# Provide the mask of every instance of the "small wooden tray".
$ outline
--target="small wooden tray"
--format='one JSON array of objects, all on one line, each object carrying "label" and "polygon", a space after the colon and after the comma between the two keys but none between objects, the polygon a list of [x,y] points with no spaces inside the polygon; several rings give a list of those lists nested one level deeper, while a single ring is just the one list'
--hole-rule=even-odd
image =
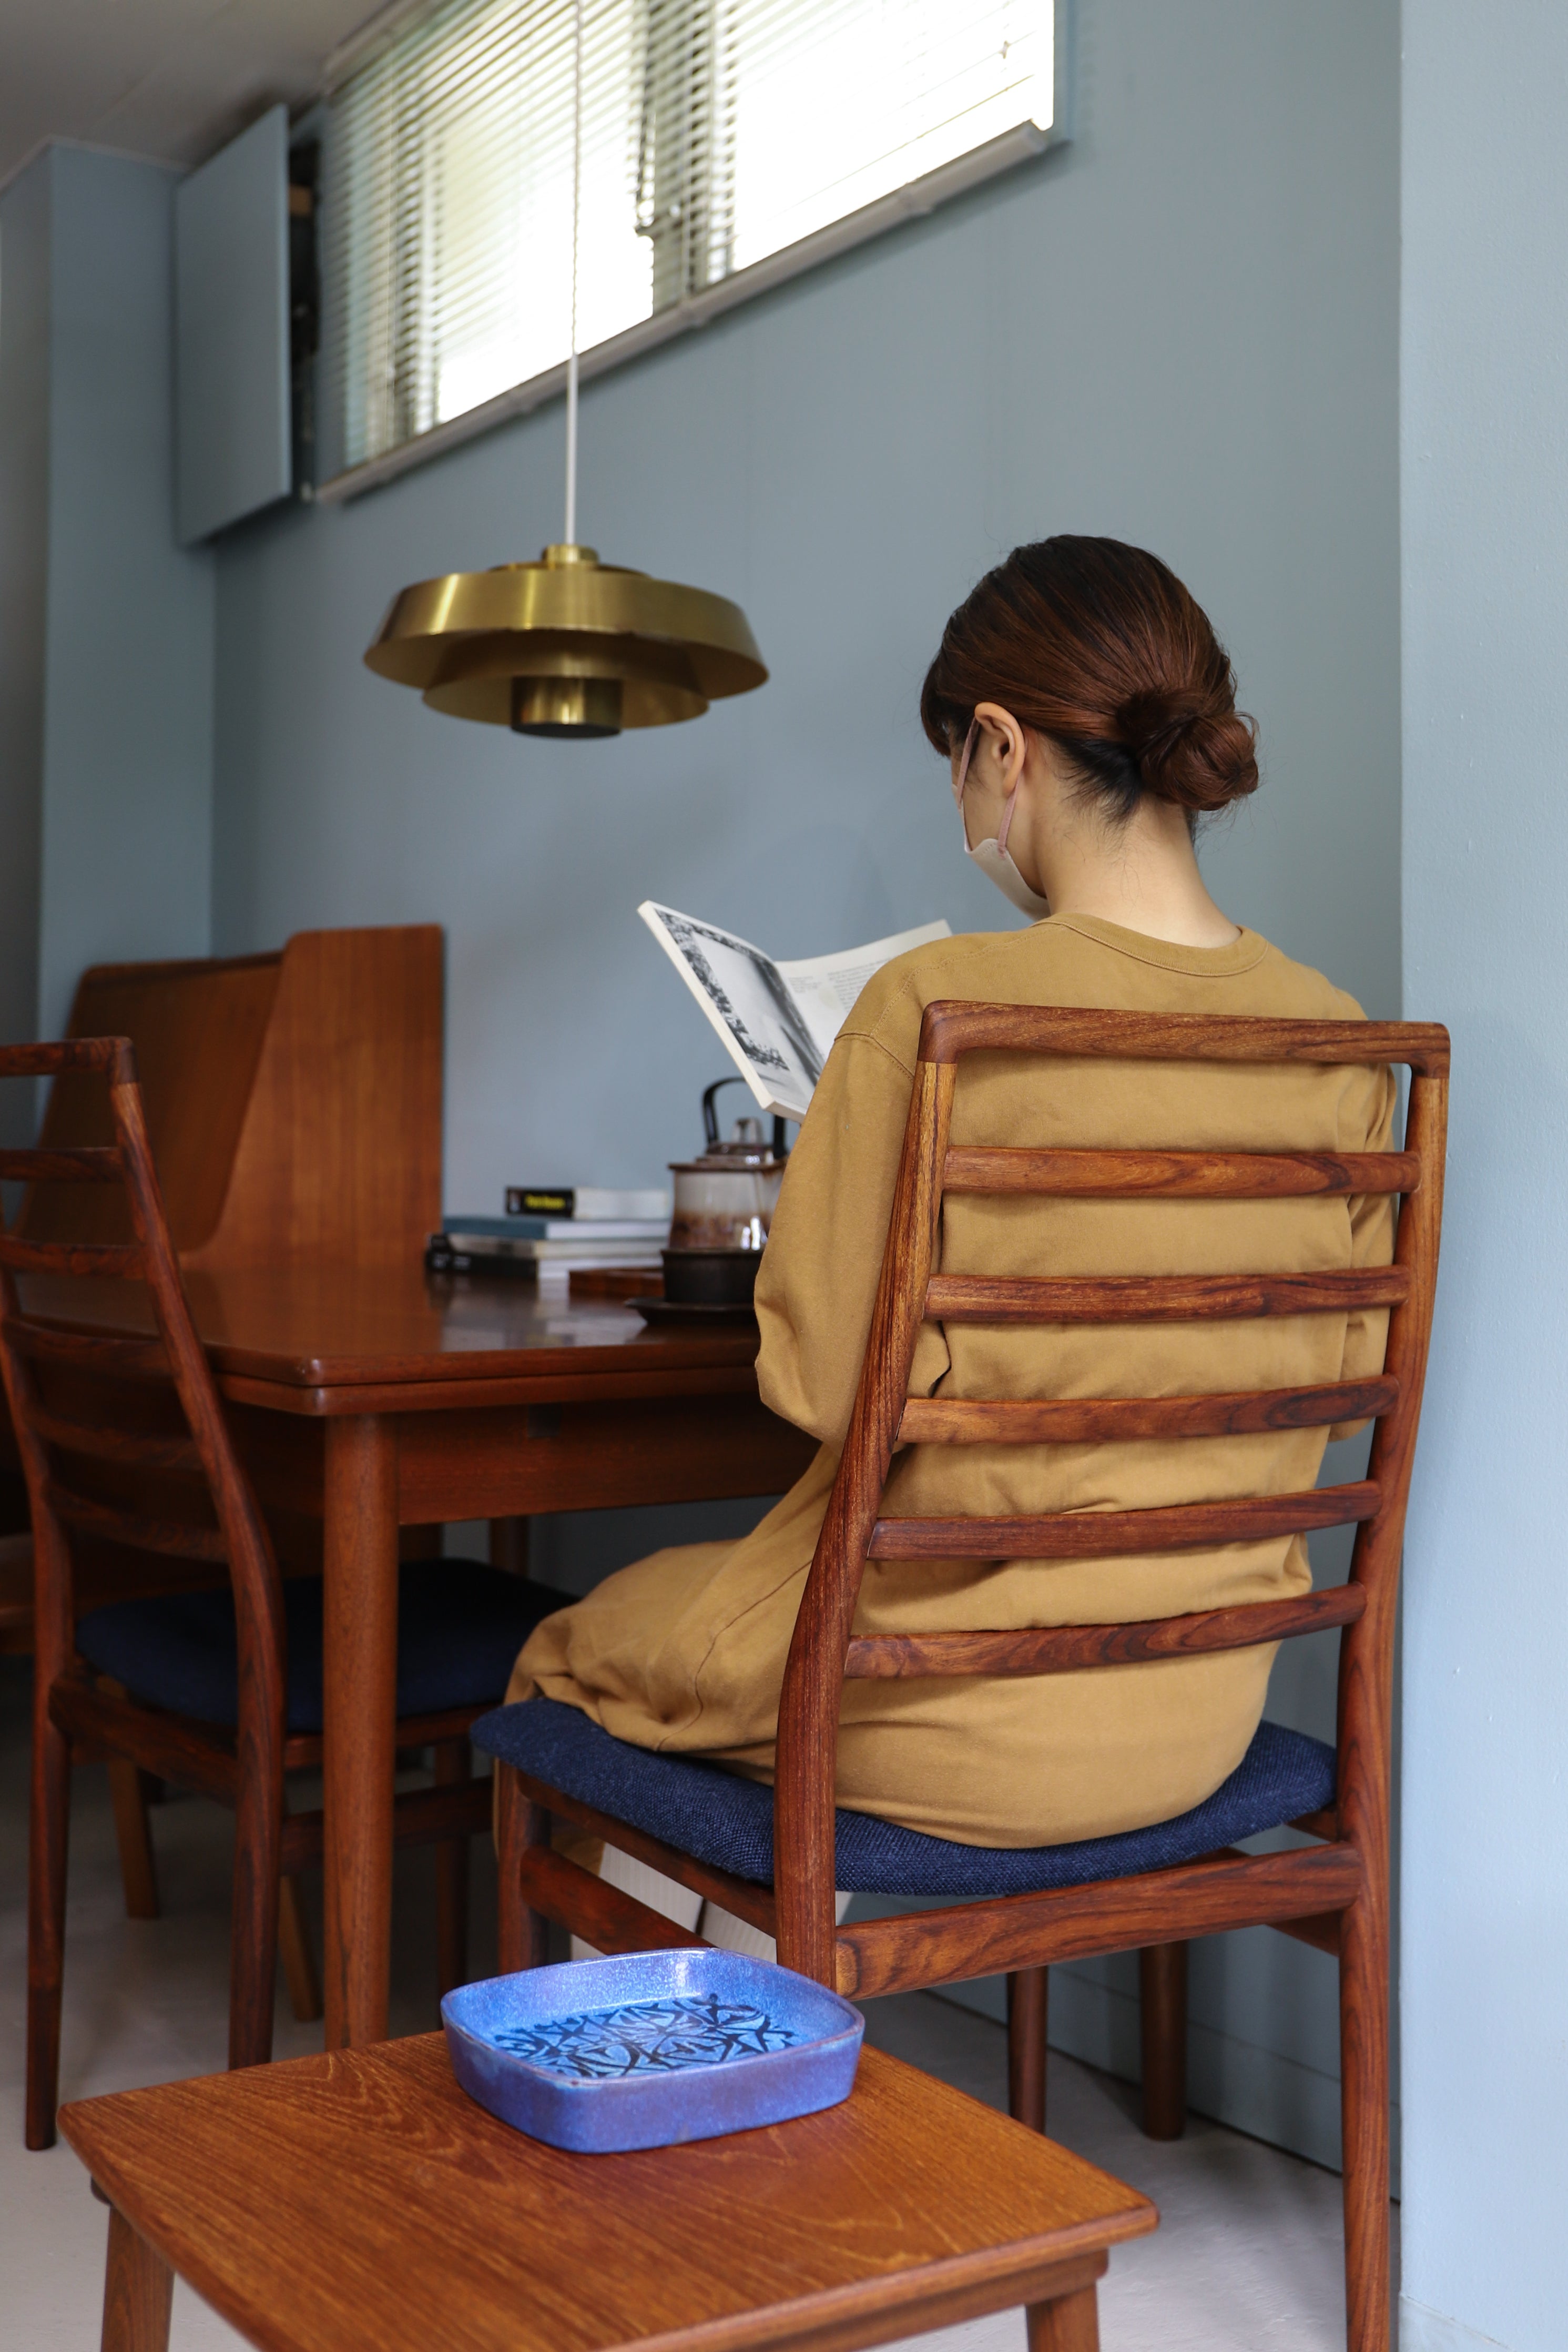
[{"label": "small wooden tray", "polygon": [[601,1266],[572,1268],[569,1279],[569,1296],[575,1298],[609,1298],[617,1301],[636,1297],[663,1298],[664,1279],[660,1269],[647,1266]]}]

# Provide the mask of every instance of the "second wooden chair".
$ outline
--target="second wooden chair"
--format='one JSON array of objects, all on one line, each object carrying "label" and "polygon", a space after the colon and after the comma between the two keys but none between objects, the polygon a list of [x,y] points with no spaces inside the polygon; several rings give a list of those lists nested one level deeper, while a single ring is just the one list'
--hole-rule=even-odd
[{"label": "second wooden chair", "polygon": [[[34,1527],[36,1652],[29,1901],[26,2142],[34,2149],[53,2145],[59,2055],[68,1814],[72,1754],[104,1756],[229,1804],[236,1813],[230,1979],[229,2064],[264,2062],[271,2053],[281,1882],[320,1862],[321,1813],[285,1811],[285,1773],[320,1763],[322,1742],[322,1589],[319,1579],[283,1580],[188,1307],[152,1165],[130,1042],[110,1038],[0,1049],[0,1079],[92,1073],[109,1087],[113,1145],[0,1151],[0,1180],[122,1185],[129,1199],[134,1240],[76,1244],[0,1234],[0,1360],[26,1478]],[[527,1633],[565,1598],[479,1563],[441,1560],[405,1565],[400,1587],[397,1739],[402,1749],[434,1749],[436,1785],[398,1797],[398,1842],[440,1841],[447,1915],[442,1937],[443,1976],[455,1982],[463,1971],[461,1907],[467,1838],[489,1825],[489,1780],[473,1778],[466,1734],[476,1717],[497,1699]],[[224,1587],[112,1603],[77,1618],[72,1600],[79,1565],[100,1544],[214,1564],[227,1574]],[[93,1328],[92,1292],[106,1277],[145,1285],[149,1330],[138,1340]]]}]

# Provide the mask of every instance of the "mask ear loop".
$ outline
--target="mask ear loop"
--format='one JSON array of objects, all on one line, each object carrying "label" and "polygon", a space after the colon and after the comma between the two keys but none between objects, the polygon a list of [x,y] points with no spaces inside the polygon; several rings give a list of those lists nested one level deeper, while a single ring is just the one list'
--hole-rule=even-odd
[{"label": "mask ear loop", "polygon": [[965,787],[978,725],[977,719],[973,719],[967,733],[958,772],[953,786],[956,803],[961,812]]},{"label": "mask ear loop", "polygon": [[[962,818],[963,796],[979,722],[977,719],[972,720],[967,734],[957,775],[954,782],[955,799]],[[1008,836],[1017,800],[1020,777],[1015,783],[1006,802],[997,837],[998,855],[1005,857]],[[968,840],[965,825],[966,846]]]}]

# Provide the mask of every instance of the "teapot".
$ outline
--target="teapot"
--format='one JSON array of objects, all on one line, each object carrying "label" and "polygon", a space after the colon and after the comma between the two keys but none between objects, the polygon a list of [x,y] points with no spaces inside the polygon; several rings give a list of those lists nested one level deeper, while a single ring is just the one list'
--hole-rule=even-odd
[{"label": "teapot", "polygon": [[695,1304],[744,1306],[751,1297],[758,1259],[767,1241],[784,1172],[783,1119],[774,1118],[772,1142],[765,1141],[760,1118],[741,1118],[731,1139],[720,1140],[716,1097],[722,1086],[745,1081],[725,1078],[709,1087],[702,1097],[706,1150],[691,1161],[669,1164],[674,1181],[674,1213],[665,1261],[665,1297]]},{"label": "teapot", "polygon": [[692,1161],[670,1164],[674,1183],[674,1213],[669,1243],[672,1249],[737,1249],[758,1254],[765,1245],[783,1176],[782,1120],[775,1118],[773,1142],[764,1142],[761,1120],[750,1117],[738,1121],[732,1139],[720,1141],[716,1097],[723,1085],[745,1082],[726,1078],[709,1087],[702,1097],[706,1150]]}]

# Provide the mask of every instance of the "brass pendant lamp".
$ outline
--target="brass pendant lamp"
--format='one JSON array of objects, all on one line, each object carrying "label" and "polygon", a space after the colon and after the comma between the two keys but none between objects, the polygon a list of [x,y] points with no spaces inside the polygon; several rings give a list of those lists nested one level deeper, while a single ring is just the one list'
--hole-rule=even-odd
[{"label": "brass pendant lamp", "polygon": [[743,611],[724,597],[600,562],[596,551],[575,541],[579,386],[577,298],[580,178],[583,0],[575,0],[571,334],[568,371],[565,524],[563,542],[547,547],[539,560],[428,580],[405,588],[395,597],[364,660],[376,674],[420,690],[428,707],[451,715],[509,727],[521,735],[589,740],[699,717],[713,700],[758,688],[768,677]]}]

